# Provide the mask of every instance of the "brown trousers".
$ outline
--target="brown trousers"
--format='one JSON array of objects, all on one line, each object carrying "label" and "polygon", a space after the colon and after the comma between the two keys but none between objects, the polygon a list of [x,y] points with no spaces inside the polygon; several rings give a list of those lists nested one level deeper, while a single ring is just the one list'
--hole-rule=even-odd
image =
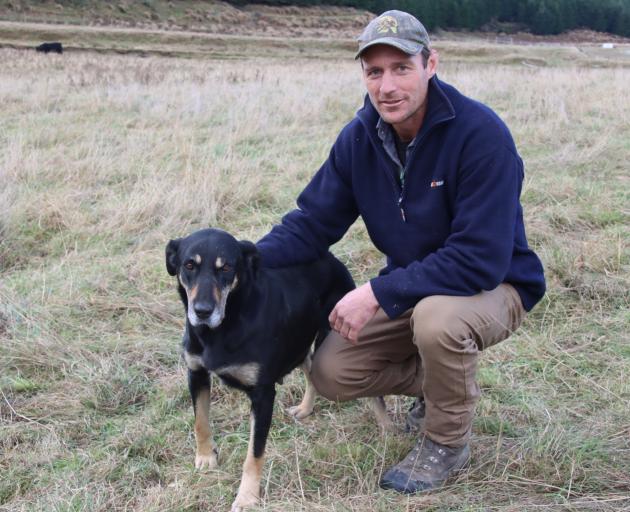
[{"label": "brown trousers", "polygon": [[393,394],[424,397],[426,406],[425,432],[433,441],[450,446],[460,446],[468,442],[474,411],[480,392],[476,379],[479,352],[505,339],[520,326],[525,314],[520,297],[512,286],[504,283],[491,291],[485,291],[471,297],[431,296],[423,299],[412,309],[392,321],[381,308],[359,334],[358,344],[353,345],[334,330],[330,333],[314,356],[311,373],[312,380],[319,393],[328,399],[343,401],[358,398]]}]

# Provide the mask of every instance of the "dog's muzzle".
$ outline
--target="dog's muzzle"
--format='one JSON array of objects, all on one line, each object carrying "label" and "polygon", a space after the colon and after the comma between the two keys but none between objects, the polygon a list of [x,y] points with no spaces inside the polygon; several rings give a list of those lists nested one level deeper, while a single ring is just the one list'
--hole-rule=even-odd
[{"label": "dog's muzzle", "polygon": [[225,310],[227,299],[232,287],[228,286],[221,290],[218,304],[213,305],[207,302],[197,301],[189,301],[189,305],[187,314],[188,319],[192,326],[205,325],[212,329],[217,328],[222,322],[225,316]]}]

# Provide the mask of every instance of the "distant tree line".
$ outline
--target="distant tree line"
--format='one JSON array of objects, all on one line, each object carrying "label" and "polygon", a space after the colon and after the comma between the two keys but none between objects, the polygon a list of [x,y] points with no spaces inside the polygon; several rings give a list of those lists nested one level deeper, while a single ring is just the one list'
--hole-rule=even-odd
[{"label": "distant tree line", "polygon": [[401,9],[417,16],[430,31],[439,28],[453,28],[477,30],[493,22],[508,23],[527,28],[537,34],[557,34],[571,29],[584,28],[626,36],[630,36],[630,0],[230,0],[232,4],[259,3],[274,5],[295,5],[302,6],[325,5],[350,6],[378,13],[391,9]]}]

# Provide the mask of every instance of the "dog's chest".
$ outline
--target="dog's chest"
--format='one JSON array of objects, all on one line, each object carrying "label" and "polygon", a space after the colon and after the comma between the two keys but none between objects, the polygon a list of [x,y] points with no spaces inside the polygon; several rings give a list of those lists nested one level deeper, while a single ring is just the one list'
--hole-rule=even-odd
[{"label": "dog's chest", "polygon": [[202,369],[202,368],[207,369],[206,364],[205,364],[201,355],[192,353],[187,350],[184,350],[183,356],[187,366],[190,370],[195,371]]},{"label": "dog's chest", "polygon": [[203,369],[211,371],[227,381],[229,383],[236,383],[246,387],[254,386],[258,381],[260,373],[260,364],[255,362],[238,363],[232,362],[228,364],[224,364],[220,362],[216,364],[207,357],[203,357],[198,354],[191,353],[185,350],[184,353],[184,359],[188,368],[193,371]]},{"label": "dog's chest", "polygon": [[230,383],[230,381],[235,381],[239,384],[246,387],[254,386],[258,381],[260,370],[260,364],[253,362],[241,364],[233,364],[221,367],[214,370],[216,374],[225,379]]}]

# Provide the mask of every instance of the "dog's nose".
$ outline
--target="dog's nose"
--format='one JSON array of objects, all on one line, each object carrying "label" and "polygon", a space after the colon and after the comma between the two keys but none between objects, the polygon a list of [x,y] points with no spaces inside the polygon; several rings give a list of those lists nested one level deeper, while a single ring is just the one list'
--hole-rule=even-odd
[{"label": "dog's nose", "polygon": [[199,302],[194,304],[194,309],[195,313],[199,319],[205,319],[209,318],[214,308],[208,303],[203,302],[199,303]]}]

